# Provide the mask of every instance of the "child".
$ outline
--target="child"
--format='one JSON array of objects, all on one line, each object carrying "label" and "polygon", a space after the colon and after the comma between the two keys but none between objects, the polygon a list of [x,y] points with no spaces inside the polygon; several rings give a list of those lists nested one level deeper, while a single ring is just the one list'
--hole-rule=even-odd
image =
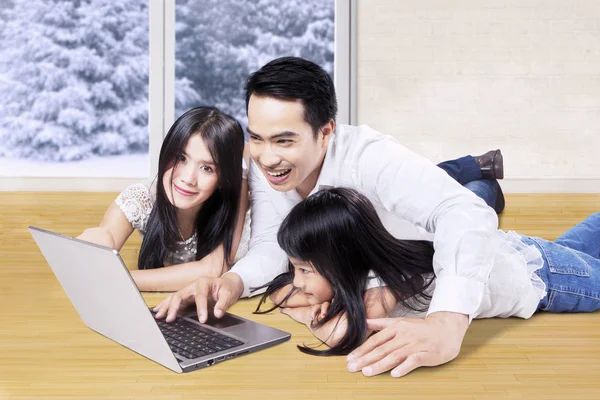
[{"label": "child", "polygon": [[241,238],[247,204],[247,185],[243,170],[244,137],[242,128],[235,119],[213,107],[197,107],[186,112],[177,119],[169,131],[162,144],[159,158],[158,177],[152,184],[134,184],[125,189],[108,209],[98,227],[85,230],[78,238],[119,250],[136,228],[143,238],[138,260],[138,270],[131,271],[133,279],[141,291],[166,291],[177,290],[200,275],[219,276],[232,265]]},{"label": "child", "polygon": [[[278,233],[278,243],[290,258],[289,270],[271,282],[257,310],[268,296],[285,313],[305,324],[320,340],[329,345],[329,349],[320,351],[306,347],[299,347],[304,352],[317,355],[333,355],[348,354],[363,342],[368,335],[366,319],[390,316],[424,317],[435,283],[432,264],[433,246],[430,242],[397,240],[386,231],[370,201],[354,189],[334,188],[316,193],[294,207],[282,224]],[[480,271],[489,274],[481,304],[475,304],[472,318],[511,317],[529,318],[536,310],[555,312],[588,312],[600,309],[600,213],[595,213],[553,242],[498,230],[496,240],[490,237],[488,255],[494,261],[490,271]],[[377,278],[368,276],[371,268],[389,289],[382,291],[380,306],[369,314],[363,300],[363,292],[368,280]]]}]

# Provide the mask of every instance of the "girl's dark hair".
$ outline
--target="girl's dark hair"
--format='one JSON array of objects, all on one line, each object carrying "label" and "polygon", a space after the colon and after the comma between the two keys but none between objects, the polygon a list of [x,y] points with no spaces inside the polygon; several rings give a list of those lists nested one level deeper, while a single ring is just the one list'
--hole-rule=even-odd
[{"label": "girl's dark hair", "polygon": [[238,122],[232,117],[213,107],[197,107],[187,111],[176,120],[163,141],[160,153],[157,180],[156,199],[147,223],[138,260],[138,269],[151,269],[163,266],[167,249],[171,248],[176,241],[181,240],[177,224],[176,207],[172,205],[167,196],[162,178],[168,169],[177,167],[178,162],[190,137],[196,134],[200,135],[210,153],[215,164],[218,182],[215,191],[202,206],[195,220],[195,228],[197,236],[197,245],[196,260],[202,259],[222,243],[224,247],[224,262],[229,264],[229,260],[240,200],[242,180],[242,161],[244,146],[243,130]]},{"label": "girl's dark hair", "polygon": [[284,100],[300,100],[304,108],[304,119],[312,128],[315,138],[318,136],[319,129],[331,120],[335,121],[337,112],[337,103],[335,87],[332,79],[322,67],[310,61],[297,57],[282,57],[271,61],[249,76],[246,85],[246,110],[252,94]]},{"label": "girl's dark hair", "polygon": [[[366,339],[366,312],[363,297],[370,269],[386,283],[398,302],[413,310],[423,310],[426,300],[430,298],[425,292],[432,280],[410,278],[433,272],[432,262],[433,248],[431,242],[399,240],[393,237],[384,227],[371,202],[356,190],[344,188],[333,188],[317,192],[295,206],[282,223],[278,233],[278,244],[289,256],[312,264],[318,273],[326,279],[333,288],[334,299],[325,318],[312,325],[319,327],[339,315],[346,314],[347,328],[345,334],[334,346],[322,351],[299,345],[300,351],[315,355],[338,355],[350,353]],[[288,272],[280,275],[267,285],[267,289],[257,308],[257,312],[267,297],[293,282],[294,274],[291,263]],[[277,305],[267,312],[281,305],[283,301]]]}]

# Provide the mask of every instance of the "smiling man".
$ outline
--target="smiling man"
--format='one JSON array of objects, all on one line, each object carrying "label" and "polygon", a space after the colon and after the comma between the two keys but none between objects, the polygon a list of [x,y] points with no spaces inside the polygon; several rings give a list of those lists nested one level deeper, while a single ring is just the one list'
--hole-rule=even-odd
[{"label": "smiling man", "polygon": [[201,321],[207,320],[207,298],[216,299],[214,313],[218,317],[242,296],[249,296],[252,288],[262,286],[286,270],[288,259],[277,243],[277,232],[282,221],[295,205],[316,191],[330,187],[347,187],[356,189],[369,198],[386,228],[398,239],[432,240],[435,250],[433,262],[437,282],[426,320],[387,319],[370,322],[370,329],[382,330],[348,357],[348,370],[373,375],[392,369],[392,376],[401,376],[418,367],[444,364],[457,356],[470,319],[480,305],[491,268],[489,238],[497,228],[497,217],[493,209],[426,159],[410,151],[393,138],[365,126],[336,125],[337,104],[333,82],[322,68],[306,60],[288,57],[272,61],[248,78],[246,96],[250,155],[252,159],[249,176],[252,204],[252,226],[249,253],[220,278],[201,278],[169,298],[168,319],[173,319],[179,306],[196,301]]}]

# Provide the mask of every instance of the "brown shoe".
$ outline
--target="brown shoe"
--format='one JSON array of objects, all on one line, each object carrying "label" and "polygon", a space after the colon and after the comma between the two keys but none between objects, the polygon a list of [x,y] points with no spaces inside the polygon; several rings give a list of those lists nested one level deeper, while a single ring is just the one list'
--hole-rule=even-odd
[{"label": "brown shoe", "polygon": [[503,157],[500,149],[492,150],[482,155],[474,157],[481,170],[484,179],[503,179],[504,175],[503,164]]},{"label": "brown shoe", "polygon": [[498,182],[496,181],[495,183],[497,188],[496,201],[495,200],[494,210],[495,210],[497,214],[501,214],[503,211],[505,207],[505,198],[502,190]]}]

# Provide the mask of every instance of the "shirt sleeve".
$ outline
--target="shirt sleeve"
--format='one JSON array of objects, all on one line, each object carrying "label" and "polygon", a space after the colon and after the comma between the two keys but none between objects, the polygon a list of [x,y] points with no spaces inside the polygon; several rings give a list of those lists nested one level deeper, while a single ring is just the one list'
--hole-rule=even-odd
[{"label": "shirt sleeve", "polygon": [[436,278],[436,286],[428,312],[446,311],[467,314],[471,318],[480,305],[492,266],[494,233],[497,229],[498,222],[496,213],[473,193],[459,184],[431,162],[407,149],[390,136],[383,136],[367,142],[358,154],[356,178],[365,193],[379,200],[385,209],[432,233],[435,252],[433,259],[433,267]]},{"label": "shirt sleeve", "polygon": [[247,180],[248,176],[248,168],[245,160],[243,156],[242,158],[242,178],[243,180]]},{"label": "shirt sleeve", "polygon": [[270,188],[267,182],[262,179],[261,173],[251,160],[248,180],[250,189],[251,211],[251,223],[249,249],[246,255],[235,264],[228,273],[237,273],[244,283],[244,289],[242,297],[247,297],[265,292],[266,288],[252,292],[251,288],[256,288],[269,282],[277,276],[287,270],[288,258],[277,242],[277,233],[283,218],[277,213],[268,197],[267,192]]},{"label": "shirt sleeve", "polygon": [[126,217],[128,221],[132,224],[133,228],[141,232],[145,232],[146,225],[153,206],[153,201],[150,195],[149,188],[145,185],[140,183],[131,185],[121,192],[115,200],[115,202],[120,208]]}]

